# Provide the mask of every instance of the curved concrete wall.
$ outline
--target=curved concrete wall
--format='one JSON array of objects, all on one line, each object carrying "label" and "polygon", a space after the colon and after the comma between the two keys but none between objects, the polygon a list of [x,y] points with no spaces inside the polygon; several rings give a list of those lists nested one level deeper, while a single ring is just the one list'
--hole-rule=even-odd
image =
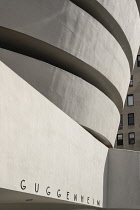
[{"label": "curved concrete wall", "polygon": [[[0,123],[0,169],[1,173],[0,178],[0,193],[2,188],[29,194],[27,198],[26,196],[11,197],[10,202],[26,203],[26,199],[34,195],[39,195],[35,197],[33,196],[33,203],[51,202],[56,202],[60,200],[64,203],[67,202],[72,203],[72,202],[94,206],[102,207],[106,205],[106,192],[108,159],[107,161],[108,148],[98,141],[80,126],[48,100],[44,97],[1,62],[0,63],[0,114],[1,118]],[[81,203],[81,195],[85,197]],[[77,199],[74,200],[74,195],[77,195]],[[54,200],[49,200],[50,198],[54,198]],[[34,187],[36,182],[37,188]],[[26,185],[26,189],[22,187]],[[3,192],[0,196],[4,196]],[[62,196],[58,197],[59,193]],[[24,179],[23,183],[20,182]]]},{"label": "curved concrete wall", "polygon": [[[0,20],[0,25],[29,35],[51,44],[73,55],[93,67],[108,79],[112,84],[112,88],[114,85],[122,98],[123,103],[124,102],[127,89],[129,81],[129,67],[128,62],[124,53],[122,49],[119,44],[113,36],[101,24],[87,13],[69,1],[64,0],[58,1],[59,0],[51,1],[52,0],[42,1],[40,8],[39,6],[38,8],[39,0],[34,1],[34,5],[25,1],[19,1],[15,0],[11,2],[7,2],[3,0],[1,0],[1,8],[0,12],[3,16]],[[125,82],[122,84],[122,77],[125,78]],[[96,83],[101,83],[97,81],[99,77],[96,77]],[[8,18],[4,19],[5,14]],[[26,10],[26,14],[25,16],[24,10]],[[118,100],[122,100],[119,97]],[[7,8],[7,4],[9,5]],[[14,4],[16,5],[14,8]],[[112,90],[110,87],[110,91]]]},{"label": "curved concrete wall", "polygon": [[[31,201],[35,203],[60,202],[64,204],[76,202],[80,208],[82,203],[93,207],[113,208],[120,208],[139,207],[139,166],[139,156],[133,155],[132,166],[137,162],[137,168],[127,166],[131,155],[113,150],[108,153],[108,147],[113,146],[119,121],[119,113],[122,109],[129,83],[130,74],[139,44],[137,36],[140,29],[136,29],[138,22],[138,16],[136,6],[133,0],[107,1],[101,0],[73,0],[81,3],[77,6],[69,0],[0,0],[0,49],[0,58],[4,63],[0,62],[0,183],[0,203],[8,202],[13,203],[18,202],[22,204]],[[86,7],[90,1],[95,7],[95,16],[85,9],[80,7],[82,1]],[[127,176],[129,183],[123,180]]]},{"label": "curved concrete wall", "polygon": [[119,1],[113,0],[109,1],[103,0],[97,0],[115,19],[119,24],[123,30],[130,44],[132,52],[133,58],[133,66],[135,62],[135,61],[138,51],[140,44],[140,40],[138,37],[140,33],[140,25],[139,12],[135,0],[125,0]]},{"label": "curved concrete wall", "polygon": [[123,31],[119,24],[118,23],[112,16],[98,1],[89,0],[83,1],[85,0],[71,0],[72,2],[81,8],[89,14],[94,18],[100,22],[112,35],[115,38],[122,48],[128,60],[131,71],[133,67],[133,58],[131,48],[126,36]]},{"label": "curved concrete wall", "polygon": [[[105,144],[109,146],[114,146],[117,129],[119,122],[120,117],[119,112],[114,103],[99,90],[94,86],[89,84],[80,78],[73,75],[58,68],[52,66],[46,63],[38,61],[34,59],[15,53],[6,50],[0,49],[0,55],[1,61],[2,61],[21,77],[25,80],[36,89],[67,114],[73,119],[81,125],[89,129],[93,135],[94,135],[101,141]],[[111,127],[113,123],[114,127]]]}]

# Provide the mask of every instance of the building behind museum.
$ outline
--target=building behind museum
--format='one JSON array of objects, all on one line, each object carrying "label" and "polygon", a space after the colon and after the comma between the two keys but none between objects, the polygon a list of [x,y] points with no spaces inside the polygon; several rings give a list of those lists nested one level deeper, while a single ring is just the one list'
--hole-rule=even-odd
[{"label": "building behind museum", "polygon": [[140,104],[140,61],[139,63],[140,57],[140,53],[139,51],[135,65],[134,70],[131,76],[128,92],[126,99],[125,105],[121,115],[120,123],[116,141],[115,146],[117,148],[122,149],[126,149],[139,151],[140,149]]}]

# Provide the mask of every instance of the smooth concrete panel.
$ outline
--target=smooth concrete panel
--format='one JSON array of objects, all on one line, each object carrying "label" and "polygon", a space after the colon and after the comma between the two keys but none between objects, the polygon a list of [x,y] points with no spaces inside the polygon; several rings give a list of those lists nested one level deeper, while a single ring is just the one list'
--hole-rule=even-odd
[{"label": "smooth concrete panel", "polygon": [[95,87],[86,82],[82,79],[74,75],[53,66],[43,62],[15,53],[6,50],[0,49],[0,55],[1,61],[2,61],[26,81],[58,107],[73,119],[83,126],[89,129],[93,135],[105,144],[109,146],[114,146],[117,130],[119,123],[120,116],[119,112],[117,108],[111,100],[99,90]]},{"label": "smooth concrete panel", "polygon": [[[107,184],[107,177],[108,161],[107,157],[108,153],[108,148],[98,141],[80,126],[43,96],[1,62],[0,67],[0,138],[0,188],[12,190],[37,195],[53,198],[69,202],[74,202],[74,194],[77,195],[76,203],[101,207],[106,204]],[[84,195],[84,201],[81,203],[81,195]],[[58,198],[57,194],[61,193],[61,197]]]},{"label": "smooth concrete panel", "polygon": [[107,78],[94,68],[81,60],[70,54],[54,46],[25,34],[2,27],[0,27],[0,41],[1,39],[0,46],[3,48],[17,53],[25,55],[30,57],[44,62],[47,63],[71,73],[83,79],[89,83],[97,88],[113,101],[113,102],[117,107],[120,112],[121,112],[123,105],[122,100],[120,94],[116,88]]},{"label": "smooth concrete panel", "polygon": [[[124,102],[128,86],[130,74],[129,73],[129,65],[125,55],[122,49],[119,44],[113,36],[96,20],[87,13],[68,0],[53,0],[41,1],[37,0],[32,2],[27,1],[16,0],[10,1],[0,0],[1,8],[0,12],[1,16],[0,21],[0,25],[29,35],[49,43],[71,54],[92,66],[104,75],[117,89],[122,97],[123,102]],[[125,78],[125,82],[122,84],[122,78]]]},{"label": "smooth concrete panel", "polygon": [[72,2],[78,6],[89,14],[103,25],[114,37],[120,45],[125,53],[129,63],[130,69],[131,71],[133,67],[133,58],[131,48],[129,43],[122,29],[118,23],[112,16],[98,1],[94,0],[95,1],[91,0],[71,0],[71,2]]},{"label": "smooth concrete panel", "polygon": [[103,0],[97,0],[101,5],[105,7],[105,8],[115,19],[119,24],[123,30],[130,44],[133,56],[133,66],[135,63],[136,55],[137,55],[140,44],[139,33],[140,35],[140,21],[138,8],[135,0],[113,0],[109,1]]},{"label": "smooth concrete panel", "polygon": [[108,185],[108,208],[123,209],[121,208],[128,209],[140,209],[140,152],[136,152],[129,150],[110,149],[109,152],[109,164]]}]

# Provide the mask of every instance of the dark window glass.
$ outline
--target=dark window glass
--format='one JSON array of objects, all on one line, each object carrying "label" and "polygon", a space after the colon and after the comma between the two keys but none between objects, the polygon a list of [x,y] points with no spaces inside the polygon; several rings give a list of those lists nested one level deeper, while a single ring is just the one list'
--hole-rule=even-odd
[{"label": "dark window glass", "polygon": [[131,95],[127,95],[127,106],[133,106],[134,104],[134,97],[132,93]]},{"label": "dark window glass", "polygon": [[137,58],[137,66],[140,67],[140,55],[138,55]]},{"label": "dark window glass", "polygon": [[120,119],[119,130],[123,128],[123,116],[121,114]]},{"label": "dark window glass", "polygon": [[130,87],[134,86],[133,85],[133,75],[131,75],[129,86]]},{"label": "dark window glass", "polygon": [[123,134],[117,134],[117,146],[123,145]]},{"label": "dark window glass", "polygon": [[134,125],[134,113],[130,113],[129,115],[128,113],[128,125]]},{"label": "dark window glass", "polygon": [[135,133],[133,132],[129,133],[128,132],[128,136],[129,144],[135,144]]}]

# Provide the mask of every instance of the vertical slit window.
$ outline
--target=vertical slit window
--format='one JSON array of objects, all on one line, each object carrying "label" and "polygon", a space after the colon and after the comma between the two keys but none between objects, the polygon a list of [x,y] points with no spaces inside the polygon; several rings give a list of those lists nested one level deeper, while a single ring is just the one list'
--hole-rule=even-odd
[{"label": "vertical slit window", "polygon": [[120,119],[119,130],[123,128],[123,116],[121,114]]},{"label": "vertical slit window", "polygon": [[129,86],[129,87],[133,87],[133,75],[131,75]]}]

